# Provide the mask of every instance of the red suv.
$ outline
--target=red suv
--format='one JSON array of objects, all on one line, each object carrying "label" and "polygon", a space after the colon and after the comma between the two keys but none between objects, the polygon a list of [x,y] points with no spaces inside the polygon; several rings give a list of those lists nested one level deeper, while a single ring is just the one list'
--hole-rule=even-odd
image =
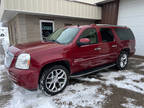
[{"label": "red suv", "polygon": [[48,37],[46,42],[37,42],[33,43],[21,44],[15,46],[11,46],[7,52],[5,65],[7,66],[8,70],[8,75],[11,80],[18,85],[30,90],[40,88],[43,92],[47,94],[54,95],[64,90],[64,89],[68,83],[70,77],[79,77],[85,75],[104,69],[115,66],[119,69],[125,69],[128,63],[128,57],[135,53],[135,39],[133,34],[131,30],[127,27],[108,25],[99,25],[91,24],[93,25],[77,26],[73,26],[61,28],[56,31]]}]

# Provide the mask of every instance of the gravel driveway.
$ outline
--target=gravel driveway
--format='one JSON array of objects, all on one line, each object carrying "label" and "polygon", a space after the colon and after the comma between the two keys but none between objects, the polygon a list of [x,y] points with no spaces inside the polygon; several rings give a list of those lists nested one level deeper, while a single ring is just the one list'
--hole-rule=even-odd
[{"label": "gravel driveway", "polygon": [[134,58],[130,58],[129,63],[127,70],[122,71],[118,71],[114,69],[110,69],[104,70],[98,73],[75,79],[71,79],[70,82],[69,86],[64,90],[64,92],[59,94],[55,96],[46,96],[41,93],[41,91],[29,91],[15,85],[7,79],[6,70],[3,65],[4,57],[4,52],[2,47],[0,44],[0,108],[143,108],[144,106],[144,60],[142,59]]}]

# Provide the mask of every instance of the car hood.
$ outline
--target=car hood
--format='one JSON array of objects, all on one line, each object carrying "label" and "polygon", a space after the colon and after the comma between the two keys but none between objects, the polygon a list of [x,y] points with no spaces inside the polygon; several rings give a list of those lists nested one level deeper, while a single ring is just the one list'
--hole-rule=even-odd
[{"label": "car hood", "polygon": [[17,55],[17,53],[27,52],[28,53],[40,52],[45,51],[52,49],[61,49],[59,48],[64,47],[64,45],[55,43],[56,42],[33,42],[33,43],[19,44],[11,47],[8,49],[12,51],[11,52]]}]

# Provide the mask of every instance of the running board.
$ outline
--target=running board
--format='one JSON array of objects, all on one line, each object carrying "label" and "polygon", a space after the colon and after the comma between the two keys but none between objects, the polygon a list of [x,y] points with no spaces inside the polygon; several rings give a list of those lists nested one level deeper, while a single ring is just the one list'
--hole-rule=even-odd
[{"label": "running board", "polygon": [[73,74],[72,73],[70,77],[73,78],[79,77],[91,74],[102,70],[107,69],[116,65],[117,64],[105,64],[107,65],[98,66],[98,67],[87,70],[79,72],[77,72]]}]

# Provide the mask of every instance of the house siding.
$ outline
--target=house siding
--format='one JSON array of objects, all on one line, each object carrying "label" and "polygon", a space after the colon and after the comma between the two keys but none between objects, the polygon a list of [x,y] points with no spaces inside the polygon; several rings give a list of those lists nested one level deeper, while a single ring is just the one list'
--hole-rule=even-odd
[{"label": "house siding", "polygon": [[119,8],[118,23],[120,25],[124,25],[130,27],[134,34],[136,39],[136,55],[144,56],[144,47],[143,49],[144,43],[144,0],[120,0]]}]

